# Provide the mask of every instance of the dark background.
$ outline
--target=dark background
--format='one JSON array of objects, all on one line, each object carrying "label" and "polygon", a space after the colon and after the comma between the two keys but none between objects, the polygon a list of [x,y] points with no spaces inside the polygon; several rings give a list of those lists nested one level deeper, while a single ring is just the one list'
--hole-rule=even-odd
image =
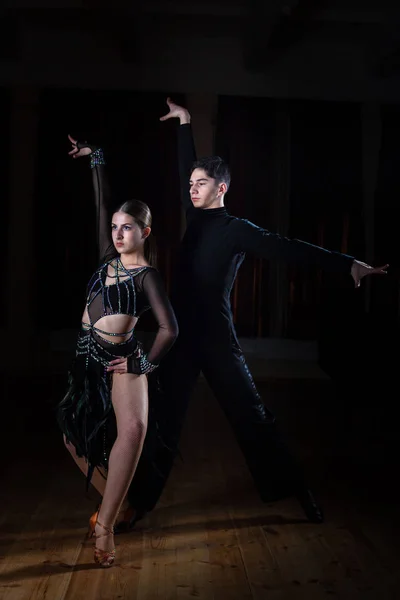
[{"label": "dark background", "polygon": [[[181,229],[176,153],[176,122],[159,123],[167,96],[190,107],[194,120],[206,117],[213,133],[213,151],[229,160],[233,181],[226,202],[229,211],[268,229],[351,254],[376,266],[390,262],[389,273],[355,290],[351,277],[323,273],[311,266],[282,266],[281,296],[277,296],[272,264],[249,256],[239,273],[231,301],[239,337],[317,340],[320,365],[337,386],[336,403],[356,438],[362,427],[379,428],[387,451],[393,455],[397,430],[399,291],[398,226],[400,186],[400,69],[399,10],[395,2],[320,1],[280,2],[237,1],[137,3],[134,8],[123,3],[92,2],[53,2],[49,7],[16,3],[0,10],[0,143],[2,292],[0,296],[0,326],[2,333],[3,400],[12,419],[35,416],[37,428],[49,402],[61,394],[83,308],[86,283],[96,262],[95,229],[90,170],[86,160],[71,161],[67,133],[101,143],[105,148],[115,204],[132,196],[146,201],[152,209],[159,252],[159,267],[169,291]],[[212,99],[213,110],[206,114],[198,108],[205,98]],[[155,324],[147,314],[140,327],[151,330]],[[32,408],[29,397],[33,385],[39,399]],[[288,215],[283,225],[279,216],[282,206]],[[357,421],[358,413],[369,416]]]}]

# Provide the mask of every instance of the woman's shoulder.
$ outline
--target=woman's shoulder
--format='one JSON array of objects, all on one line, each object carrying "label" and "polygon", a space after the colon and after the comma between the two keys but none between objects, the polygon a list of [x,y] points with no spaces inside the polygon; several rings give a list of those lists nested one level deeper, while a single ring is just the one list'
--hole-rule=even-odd
[{"label": "woman's shoulder", "polygon": [[125,269],[125,273],[130,276],[130,278],[136,282],[136,286],[143,288],[144,282],[156,281],[162,278],[159,272],[155,267],[148,265],[143,265],[129,269]]},{"label": "woman's shoulder", "polygon": [[161,276],[157,268],[153,266],[149,265],[143,265],[145,266],[137,267],[137,271],[138,275],[142,275],[143,277],[149,275],[153,277],[157,277]]},{"label": "woman's shoulder", "polygon": [[153,287],[159,287],[164,285],[163,279],[160,273],[156,267],[148,265],[149,266],[143,266],[140,271],[137,272],[136,275],[134,273],[136,283],[142,291],[144,291]]}]

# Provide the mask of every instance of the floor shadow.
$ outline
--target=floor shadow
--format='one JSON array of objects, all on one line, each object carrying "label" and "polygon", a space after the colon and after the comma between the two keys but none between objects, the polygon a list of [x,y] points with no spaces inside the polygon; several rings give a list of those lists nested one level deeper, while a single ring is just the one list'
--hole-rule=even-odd
[{"label": "floor shadow", "polygon": [[[27,579],[40,578],[47,576],[52,576],[70,572],[75,572],[101,569],[101,567],[94,563],[89,563],[73,565],[62,562],[57,562],[51,563],[46,561],[39,564],[18,568],[8,572],[0,574],[0,587],[8,587],[1,584],[1,582],[7,582],[22,581]],[[11,587],[19,587],[19,583],[14,583]]]}]

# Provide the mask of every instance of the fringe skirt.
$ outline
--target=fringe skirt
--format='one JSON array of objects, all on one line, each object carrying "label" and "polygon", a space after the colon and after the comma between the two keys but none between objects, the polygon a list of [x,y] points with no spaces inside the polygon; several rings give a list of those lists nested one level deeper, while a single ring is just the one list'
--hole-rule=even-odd
[{"label": "fringe skirt", "polygon": [[68,374],[68,385],[66,393],[57,408],[57,421],[68,442],[74,446],[78,456],[86,459],[88,464],[87,487],[89,484],[95,467],[102,467],[107,470],[110,451],[116,438],[116,423],[111,398],[112,374],[107,372],[107,367],[110,361],[120,357],[128,357],[133,355],[139,350],[140,346],[134,335],[127,341],[117,344],[110,343],[104,340],[99,341],[93,331],[82,328],[78,338],[76,354]]}]

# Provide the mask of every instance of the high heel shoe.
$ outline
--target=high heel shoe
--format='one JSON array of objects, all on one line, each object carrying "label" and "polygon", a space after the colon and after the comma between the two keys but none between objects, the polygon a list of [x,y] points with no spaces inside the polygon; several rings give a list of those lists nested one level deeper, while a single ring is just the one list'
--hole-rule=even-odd
[{"label": "high heel shoe", "polygon": [[[115,548],[109,551],[102,550],[95,545],[94,550],[94,561],[102,567],[107,568],[112,566],[115,560]],[[96,540],[102,537],[106,537],[114,534],[113,528],[110,528],[104,525],[97,520],[94,526],[98,525],[104,529],[106,533],[96,535],[94,528],[91,534],[91,537],[95,537]]]},{"label": "high heel shoe", "polygon": [[100,504],[96,510],[91,516],[89,520],[88,530],[87,534],[87,538],[90,539],[95,536],[95,528],[100,508]]},{"label": "high heel shoe", "polygon": [[[136,524],[139,520],[143,519],[147,512],[143,510],[138,510],[130,506],[128,508],[122,511],[118,514],[118,518],[122,513],[122,519],[118,520],[117,521],[114,526],[114,535],[118,535],[131,532],[135,527]],[[101,502],[97,507],[95,512],[90,516],[87,537],[90,538],[94,536],[94,530],[101,505]]]}]

